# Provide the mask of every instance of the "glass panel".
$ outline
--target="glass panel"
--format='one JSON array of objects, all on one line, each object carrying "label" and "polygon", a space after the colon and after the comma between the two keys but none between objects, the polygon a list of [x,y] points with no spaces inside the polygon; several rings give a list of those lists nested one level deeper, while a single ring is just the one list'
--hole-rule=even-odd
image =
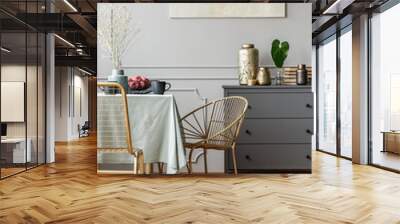
[{"label": "glass panel", "polygon": [[1,173],[2,177],[8,176],[25,170],[26,161],[30,159],[30,155],[31,151],[26,151],[26,135],[25,102],[26,80],[27,69],[26,62],[26,34],[21,32],[22,33],[1,33],[1,45],[5,50],[1,50],[1,121],[2,127],[1,152]]},{"label": "glass panel", "polygon": [[[0,60],[1,70],[1,106],[2,138],[0,146],[0,179],[25,170],[45,161],[45,65],[46,54],[45,51],[45,35],[37,32],[38,31],[20,21],[0,12],[0,32],[1,56]],[[20,18],[36,19],[39,17],[24,17],[24,13],[43,13],[45,10],[45,0],[39,1],[1,1],[0,6]]]},{"label": "glass panel", "polygon": [[400,21],[400,5],[398,5],[380,14],[376,15],[372,18],[372,69],[371,86],[372,90],[371,103],[372,113],[371,111],[372,129],[372,163],[393,169],[400,170],[400,105],[399,101],[400,89],[400,69],[398,61],[398,52],[400,52],[400,33],[393,27],[398,27],[398,21]]},{"label": "glass panel", "polygon": [[352,157],[352,34],[351,30],[343,34],[340,38],[340,103],[341,137],[341,155],[350,158]]},{"label": "glass panel", "polygon": [[318,63],[319,65],[318,78],[318,145],[320,150],[326,151],[332,153],[336,153],[336,40],[334,37],[333,40],[325,44],[319,46],[318,51]]}]

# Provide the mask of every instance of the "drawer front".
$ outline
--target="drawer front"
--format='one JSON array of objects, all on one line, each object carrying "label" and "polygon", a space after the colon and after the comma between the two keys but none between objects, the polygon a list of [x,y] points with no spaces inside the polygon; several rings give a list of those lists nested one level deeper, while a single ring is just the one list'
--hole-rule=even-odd
[{"label": "drawer front", "polygon": [[227,93],[230,95],[237,95],[245,97],[248,101],[249,105],[246,115],[247,118],[313,118],[313,94],[311,93],[246,93],[234,92],[236,93]]},{"label": "drawer front", "polygon": [[[239,144],[237,147],[237,162],[239,170],[264,170],[268,171],[300,170],[304,171],[311,170],[311,144],[263,144],[257,145]],[[231,152],[230,151],[226,153],[226,160],[227,170],[233,170],[233,165]]]},{"label": "drawer front", "polygon": [[298,143],[302,144],[305,143],[311,143],[311,139],[313,132],[313,119],[245,119],[241,128],[238,140],[238,143],[291,143],[289,144]]}]

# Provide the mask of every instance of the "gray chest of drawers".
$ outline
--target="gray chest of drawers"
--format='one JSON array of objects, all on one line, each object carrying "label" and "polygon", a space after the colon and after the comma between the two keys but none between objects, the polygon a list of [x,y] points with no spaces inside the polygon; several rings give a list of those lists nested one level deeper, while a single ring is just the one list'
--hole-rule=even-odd
[{"label": "gray chest of drawers", "polygon": [[[248,100],[249,105],[244,122],[241,129],[237,143],[237,159],[239,172],[286,172],[311,173],[311,143],[313,131],[313,94],[310,86],[256,86],[252,87],[244,86],[223,86],[225,96],[243,96]],[[233,172],[233,167],[230,149],[225,155],[225,168],[227,172]]]}]

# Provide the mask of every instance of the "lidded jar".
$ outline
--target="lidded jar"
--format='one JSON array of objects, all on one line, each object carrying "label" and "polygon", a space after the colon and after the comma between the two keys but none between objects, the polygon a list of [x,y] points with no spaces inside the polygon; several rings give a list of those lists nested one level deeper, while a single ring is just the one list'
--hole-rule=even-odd
[{"label": "lidded jar", "polygon": [[296,72],[296,84],[299,85],[307,85],[307,80],[308,82],[307,77],[308,79],[307,74],[306,65],[304,64],[299,64]]},{"label": "lidded jar", "polygon": [[248,80],[252,79],[256,79],[257,73],[257,69],[259,61],[259,53],[258,49],[254,47],[254,44],[243,44],[240,50],[239,51],[239,84],[242,85],[246,85],[248,84]]}]

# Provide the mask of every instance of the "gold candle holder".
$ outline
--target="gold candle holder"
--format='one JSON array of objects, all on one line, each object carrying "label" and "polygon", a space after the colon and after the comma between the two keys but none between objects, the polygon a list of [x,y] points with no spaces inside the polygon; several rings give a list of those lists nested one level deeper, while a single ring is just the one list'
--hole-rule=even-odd
[{"label": "gold candle holder", "polygon": [[257,80],[255,79],[249,79],[248,82],[248,86],[253,86],[257,85]]}]

